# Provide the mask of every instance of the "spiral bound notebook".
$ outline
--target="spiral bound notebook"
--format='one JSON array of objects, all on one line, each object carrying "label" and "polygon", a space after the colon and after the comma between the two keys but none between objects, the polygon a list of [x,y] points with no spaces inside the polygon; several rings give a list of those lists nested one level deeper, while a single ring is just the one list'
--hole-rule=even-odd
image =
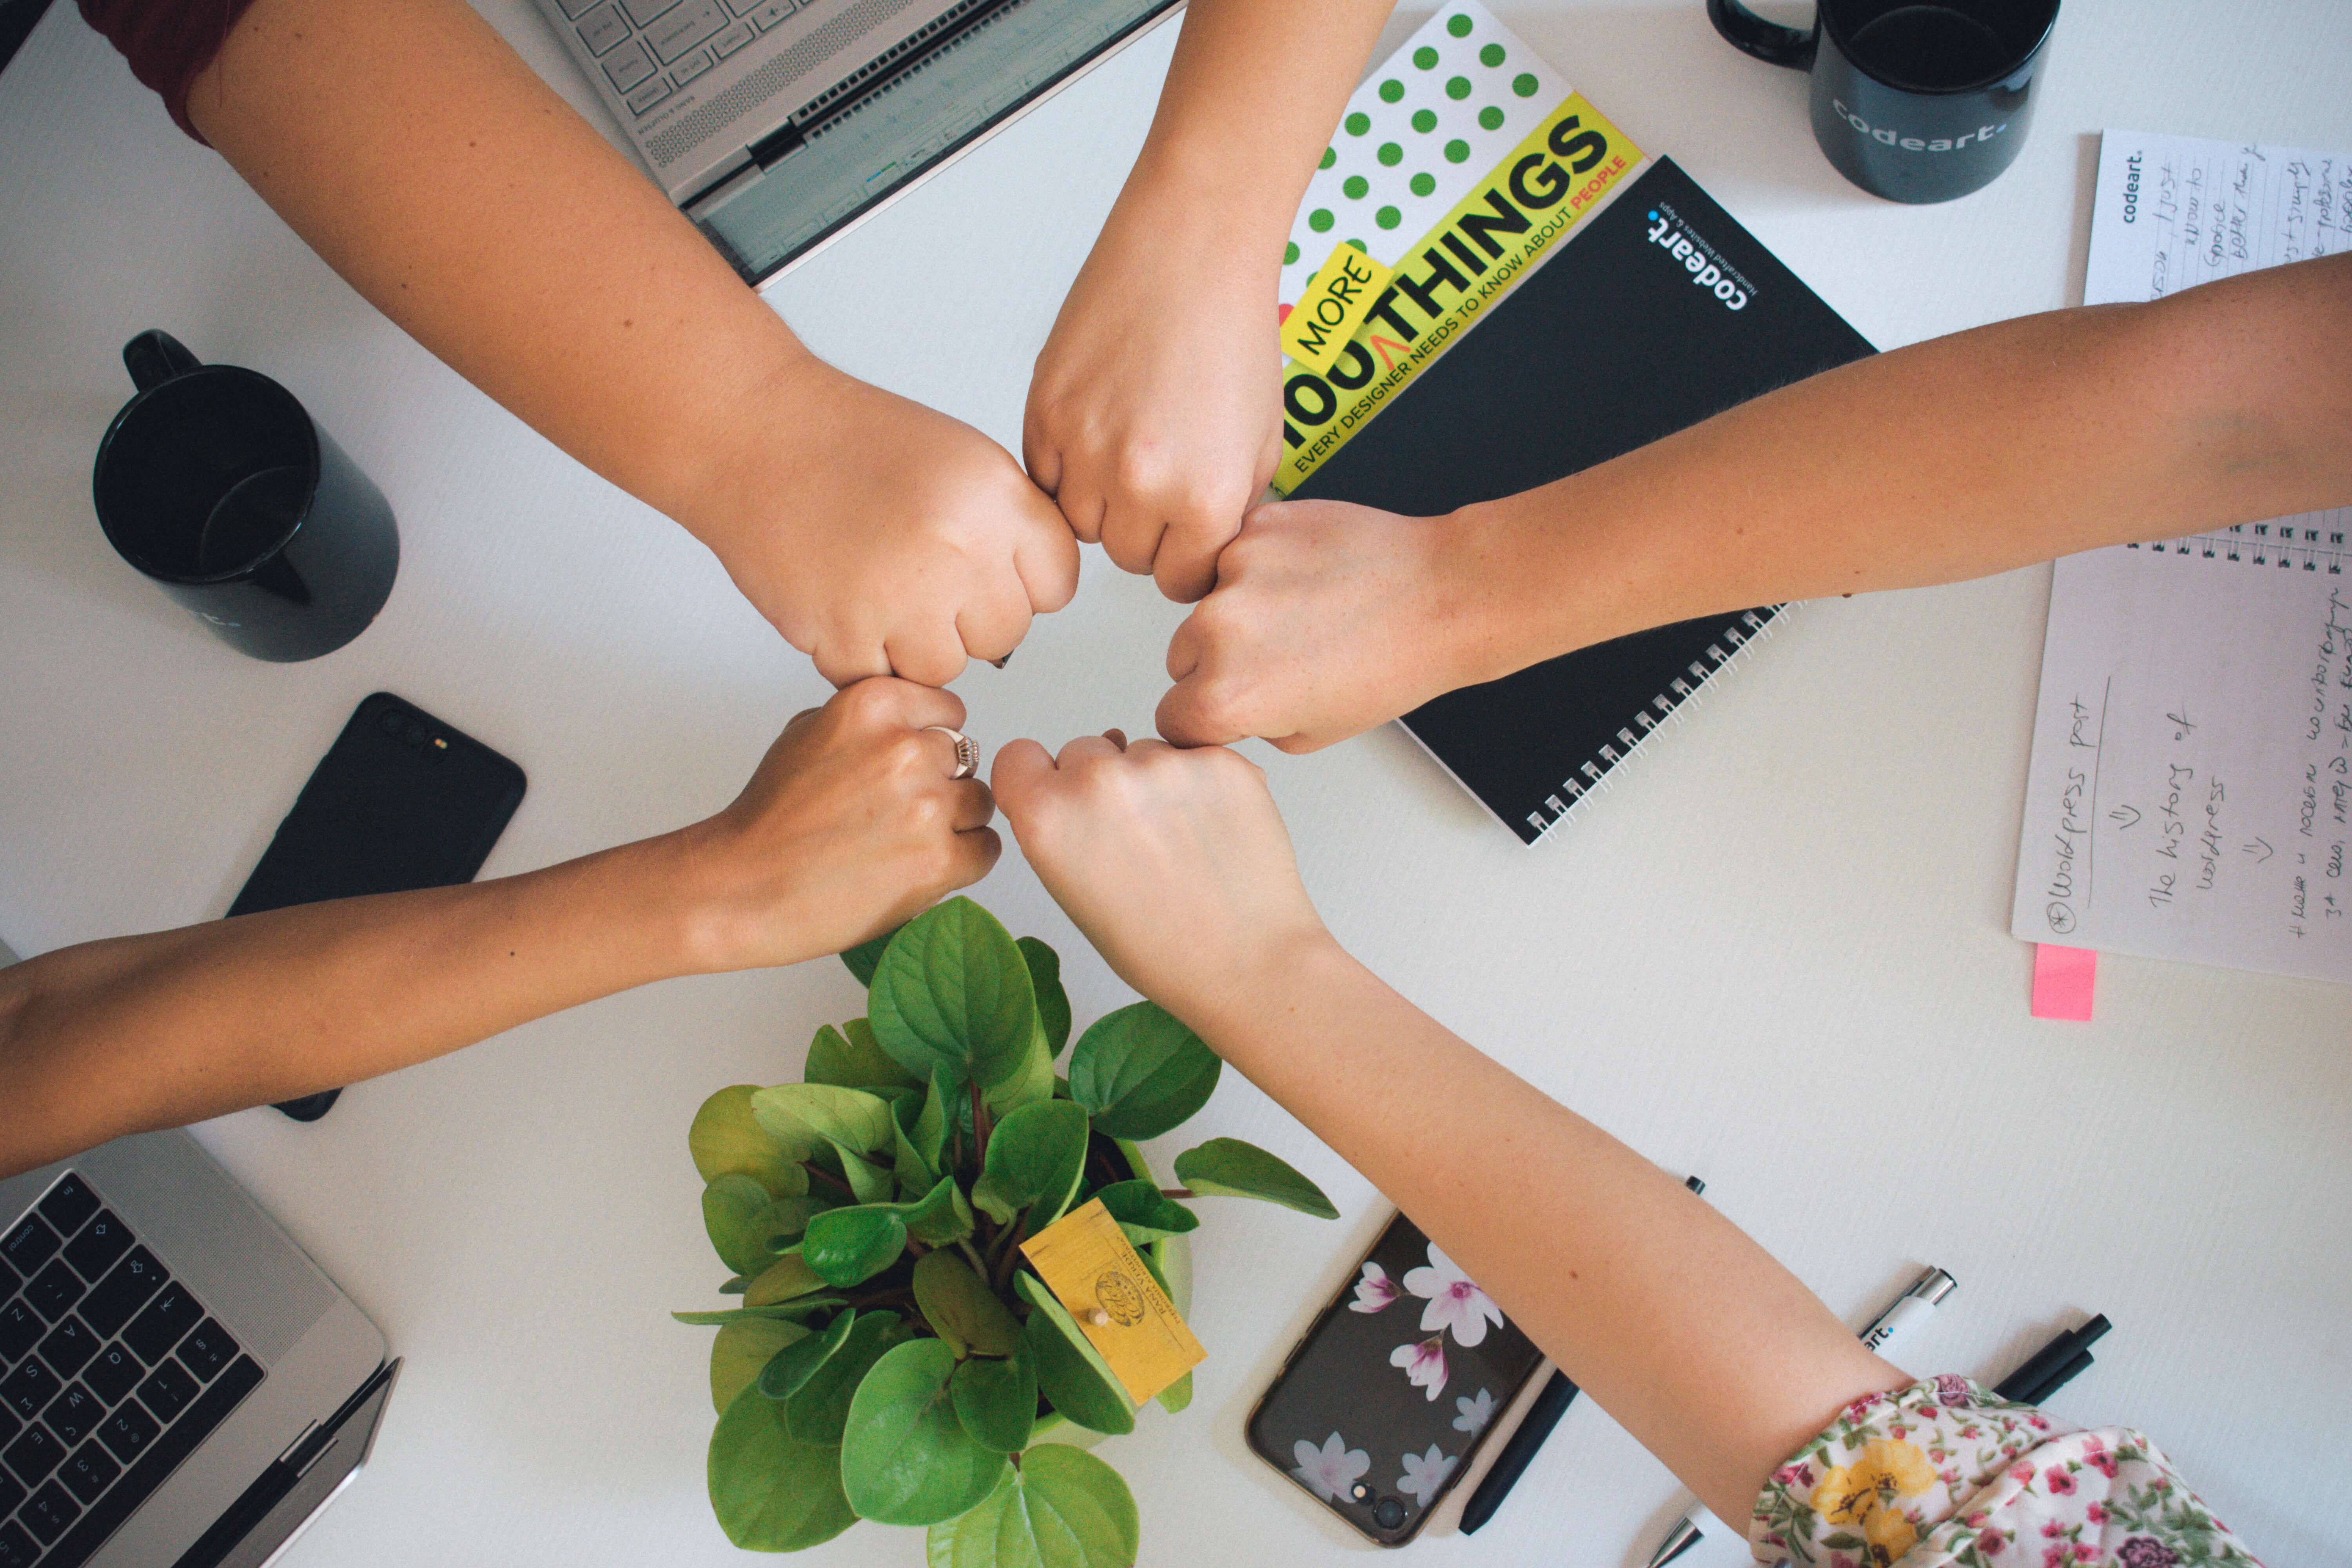
[{"label": "spiral bound notebook", "polygon": [[[2266,521],[2160,543],[2116,546],[2065,558],[2055,563],[2017,875],[2011,931],[2025,941],[2352,982],[2352,508]],[[2084,302],[2147,300],[2218,278],[2352,248],[2352,157],[2115,131],[2104,135]]]},{"label": "spiral bound notebook", "polygon": [[[1868,343],[1666,158],[1627,174],[1610,200],[1554,244],[1540,264],[1481,308],[1467,329],[1287,490],[1293,498],[1342,500],[1424,517],[1538,486],[1651,442],[1778,386],[1873,353]],[[1763,634],[1781,606],[1763,606],[1659,627],[1553,659],[1494,682],[1453,692],[1405,716],[1406,730],[1524,842],[1531,844],[1574,813],[1658,728]],[[1400,258],[1391,289],[1435,292],[1450,252],[1434,247]],[[1499,168],[1493,190],[1468,197],[1484,211],[1516,210]],[[1292,379],[1289,413],[1322,407]],[[1589,182],[1609,169],[1598,159],[1590,171],[1570,169]]]}]

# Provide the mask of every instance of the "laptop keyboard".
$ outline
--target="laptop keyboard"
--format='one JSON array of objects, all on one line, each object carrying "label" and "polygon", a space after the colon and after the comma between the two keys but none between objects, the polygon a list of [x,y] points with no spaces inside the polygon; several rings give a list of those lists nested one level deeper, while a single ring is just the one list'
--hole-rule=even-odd
[{"label": "laptop keyboard", "polygon": [[181,1282],[174,1280],[79,1173],[68,1173],[0,1242],[0,1568],[79,1568],[263,1379],[263,1371]]},{"label": "laptop keyboard", "polygon": [[563,12],[632,115],[642,118],[672,96],[673,92],[794,12],[794,0],[559,0]]}]

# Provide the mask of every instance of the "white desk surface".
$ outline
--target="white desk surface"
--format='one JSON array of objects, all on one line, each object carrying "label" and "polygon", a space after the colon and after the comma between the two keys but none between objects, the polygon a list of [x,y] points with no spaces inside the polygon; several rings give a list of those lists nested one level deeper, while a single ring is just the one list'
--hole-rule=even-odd
[{"label": "white desk surface", "polygon": [[[1999,1374],[2073,1315],[2104,1310],[2118,1326],[2055,1411],[2153,1434],[2223,1517],[2273,1564],[2351,1561],[2352,992],[2324,984],[2111,957],[2087,1027],[2028,1017],[2029,951],[2005,930],[2048,577],[2041,567],[1973,584],[1811,605],[1553,844],[1523,849],[1392,728],[1305,760],[1266,756],[1310,886],[1342,940],[1444,1021],[1671,1169],[1706,1175],[1712,1198],[1857,1324],[1929,1261],[1962,1282],[1906,1359],[1915,1368]],[[59,4],[0,84],[0,930],[22,952],[219,916],[351,706],[373,689],[398,690],[518,759],[531,785],[487,874],[516,871],[684,823],[729,800],[785,717],[827,693],[686,534],[565,458],[432,360],[346,289]],[[297,1565],[730,1562],[704,1496],[707,1331],[671,1324],[667,1310],[715,1304],[684,1131],[709,1089],[793,1079],[813,1029],[858,1010],[856,984],[829,959],[786,971],[674,982],[607,1000],[351,1093],[315,1127],[252,1110],[199,1134],[383,1327],[408,1364],[372,1469],[294,1552]],[[1941,207],[1888,205],[1850,189],[1810,142],[1801,78],[1739,57],[1712,36],[1698,0],[1499,5],[1503,16],[1648,149],[1669,153],[1882,347],[2075,300],[2098,129],[2111,124],[2352,151],[2352,8],[2336,0],[2068,0],[2026,152],[1989,191]],[[150,325],[291,387],[392,498],[404,538],[400,582],[375,627],[331,658],[279,667],[233,654],[109,552],[88,499],[90,455],[127,387],[118,347]],[[1175,30],[1163,29],[772,290],[793,324],[846,369],[959,415],[1016,449],[1029,366],[1142,137]],[[1256,1204],[1215,1205],[1198,1237],[1199,1397],[1106,1448],[1138,1493],[1145,1563],[1363,1562],[1368,1549],[1243,1447],[1242,1420],[1284,1352],[1386,1216],[1380,1196],[1234,1074],[1190,1132],[1255,1138],[1308,1170],[1344,1211],[1329,1225]],[[1040,622],[1011,667],[959,682],[983,742],[1149,723],[1177,609],[1092,552],[1076,605]],[[1488,1531],[1416,1545],[1423,1563],[1637,1563],[1685,1501],[1668,1474],[1580,1401]],[[1127,999],[1011,852],[976,896],[1061,948],[1081,1022]],[[484,0],[502,29],[576,101],[600,113],[525,0]],[[808,1556],[813,1563],[919,1564],[920,1535],[867,1524]]]}]

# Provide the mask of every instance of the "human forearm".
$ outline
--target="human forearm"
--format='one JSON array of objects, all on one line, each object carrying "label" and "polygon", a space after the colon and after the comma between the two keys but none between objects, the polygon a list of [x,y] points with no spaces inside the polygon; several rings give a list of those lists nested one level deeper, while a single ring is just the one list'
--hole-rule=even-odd
[{"label": "human forearm", "polygon": [[425,1060],[551,1012],[697,966],[703,951],[689,878],[671,839],[656,839],[530,873],[477,884],[301,906],[178,930],[79,944],[0,972],[0,1100],[13,1110],[0,1125],[0,1172],[22,1170],[110,1138],[327,1089]]},{"label": "human forearm", "polygon": [[1549,486],[1454,514],[1457,573],[1478,610],[1462,675],[1483,680],[1553,655],[1652,626],[1762,603],[1958,581],[2112,542],[2155,538],[2352,502],[2352,258],[2337,258],[2218,282],[2152,304],[2054,312],[1988,326],[1867,359],[1778,391],[1665,439]]},{"label": "human forearm", "polygon": [[1800,1283],[1750,1239],[1662,1171],[1435,1024],[1325,938],[1310,938],[1268,960],[1260,981],[1233,988],[1192,1024],[1219,1054],[1307,1126],[1404,1211],[1583,1389],[1725,1519],[1744,1518],[1765,1478],[1853,1398],[1905,1383],[1905,1375],[1869,1352]]},{"label": "human forearm", "polygon": [[200,130],[284,219],[360,292],[453,368],[591,468],[692,528],[709,517],[703,495],[730,432],[711,426],[715,411],[757,409],[781,381],[823,369],[656,189],[546,86],[462,0],[255,0],[189,94],[188,110]]}]

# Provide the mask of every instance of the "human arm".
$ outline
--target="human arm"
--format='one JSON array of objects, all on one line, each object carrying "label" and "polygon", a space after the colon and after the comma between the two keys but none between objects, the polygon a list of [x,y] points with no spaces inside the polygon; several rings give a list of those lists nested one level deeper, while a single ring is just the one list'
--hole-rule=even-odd
[{"label": "human arm", "polygon": [[[1126,982],[1171,1012],[1372,1182],[1494,1298],[1565,1373],[1727,1520],[1745,1519],[1769,1474],[1855,1398],[1907,1384],[1756,1244],[1658,1168],[1454,1036],[1356,963],[1328,933],[1300,884],[1287,837],[1255,765],[1222,747],[1180,752],[1160,742],[1087,737],[1052,758],[1032,741],[1005,746],[992,775],[1007,820],[1045,886]],[[1477,1161],[1459,1158],[1465,1138],[1481,1148]]]},{"label": "human arm", "polygon": [[851,948],[985,874],[1000,852],[989,792],[976,780],[952,781],[952,742],[923,727],[961,723],[963,705],[950,694],[890,679],[854,686],[788,724],[740,797],[720,814],[682,830],[525,874],[469,885],[305,905],[164,931],[79,944],[0,971],[0,1175],[11,1174],[114,1137],[323,1090],[423,1061],[551,1012],[668,976],[788,963]]},{"label": "human arm", "polygon": [[2060,311],[1999,323],[1872,357],[1781,389],[1658,442],[1540,488],[1436,518],[1409,519],[1333,502],[1262,507],[1219,561],[1219,584],[1172,638],[1159,728],[1182,745],[1262,735],[1287,751],[1310,751],[1394,717],[1447,691],[1643,628],[1764,603],[1958,581],[2109,543],[2158,537],[2352,503],[2352,255],[2247,274],[2148,303]]},{"label": "human arm", "polygon": [[845,375],[815,358],[649,181],[538,79],[463,0],[254,0],[190,89],[186,109],[195,126],[333,269],[452,368],[598,473],[679,521],[716,552],[752,604],[836,683],[887,672],[938,685],[959,673],[966,654],[994,658],[1019,643],[1033,612],[1060,608],[1075,589],[1078,552],[1066,525],[1004,450],[965,425]]},{"label": "human arm", "polygon": [[1276,289],[1287,230],[1392,1],[1192,0],[1147,142],[1038,358],[1024,419],[1024,458],[1033,479],[1056,499],[1072,529],[1129,572],[1151,574],[1164,595],[1181,602],[1200,598],[1215,580],[1217,553],[1271,479],[1278,455],[1280,374]]}]

